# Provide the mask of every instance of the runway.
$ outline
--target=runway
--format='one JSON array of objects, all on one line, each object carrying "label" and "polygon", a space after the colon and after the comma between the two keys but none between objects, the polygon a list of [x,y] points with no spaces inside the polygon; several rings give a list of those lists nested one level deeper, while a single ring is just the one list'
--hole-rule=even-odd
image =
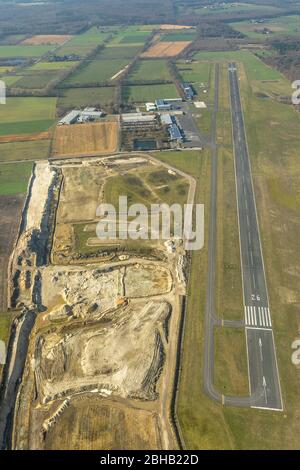
[{"label": "runway", "polygon": [[232,125],[235,165],[240,241],[241,264],[243,281],[244,313],[247,343],[248,365],[249,374],[251,406],[261,408],[276,410],[282,410],[283,406],[282,401],[274,338],[272,327],[272,314],[270,309],[259,228],[247,141],[240,95],[238,75],[236,66],[233,62],[229,67],[229,75]]}]

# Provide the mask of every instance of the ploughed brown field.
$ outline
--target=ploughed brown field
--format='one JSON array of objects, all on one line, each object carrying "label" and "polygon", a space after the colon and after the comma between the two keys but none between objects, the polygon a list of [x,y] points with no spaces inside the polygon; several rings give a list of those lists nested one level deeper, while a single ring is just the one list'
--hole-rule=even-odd
[{"label": "ploughed brown field", "polygon": [[24,194],[11,195],[0,195],[0,218],[1,222],[0,231],[0,313],[7,311],[7,273],[9,257],[18,231],[23,203],[24,203]]},{"label": "ploughed brown field", "polygon": [[31,134],[16,134],[0,136],[0,143],[23,142],[32,141],[47,140],[51,137],[49,132],[39,132],[41,133]]},{"label": "ploughed brown field", "polygon": [[93,154],[114,152],[117,150],[118,142],[118,122],[108,122],[94,123],[60,126],[56,127],[53,150],[53,156]]},{"label": "ploughed brown field", "polygon": [[178,41],[176,42],[159,42],[153,45],[147,50],[142,54],[142,57],[147,58],[168,57],[172,57],[176,56],[182,52],[191,42],[189,41]]},{"label": "ploughed brown field", "polygon": [[26,39],[21,42],[21,44],[26,45],[39,45],[58,44],[62,44],[68,40],[72,38],[72,36],[70,35],[37,35]]},{"label": "ploughed brown field", "polygon": [[164,24],[160,26],[161,31],[162,30],[178,30],[193,29],[193,27],[191,26],[181,25],[165,24]]}]

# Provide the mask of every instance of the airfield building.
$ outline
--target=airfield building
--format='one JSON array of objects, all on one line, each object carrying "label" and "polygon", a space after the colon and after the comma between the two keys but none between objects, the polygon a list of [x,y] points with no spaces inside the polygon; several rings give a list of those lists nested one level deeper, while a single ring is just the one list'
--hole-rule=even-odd
[{"label": "airfield building", "polygon": [[152,129],[157,127],[158,122],[157,115],[155,114],[132,113],[125,113],[127,114],[122,114],[122,127],[127,129],[142,128]]},{"label": "airfield building", "polygon": [[169,131],[171,141],[176,141],[179,143],[183,142],[183,137],[181,132],[177,124],[173,124],[169,127],[168,131]]},{"label": "airfield building", "polygon": [[176,103],[178,103],[182,102],[182,99],[180,98],[175,98],[173,99],[157,99],[155,102],[156,107],[158,111],[169,111],[173,109],[176,105]]},{"label": "airfield building", "polygon": [[186,98],[188,100],[192,100],[194,98],[195,94],[195,92],[193,88],[189,83],[185,82],[181,84]]}]

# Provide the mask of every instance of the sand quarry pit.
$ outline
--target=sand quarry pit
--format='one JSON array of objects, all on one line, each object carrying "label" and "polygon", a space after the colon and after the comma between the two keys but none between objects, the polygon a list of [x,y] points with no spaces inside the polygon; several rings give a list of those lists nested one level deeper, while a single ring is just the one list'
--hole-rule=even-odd
[{"label": "sand quarry pit", "polygon": [[[101,198],[102,184],[101,178],[96,186],[91,185],[91,178],[97,179],[104,167],[100,165],[97,171],[84,160],[82,164],[75,159],[62,169],[59,163],[39,162],[35,165],[23,216],[22,229],[12,259],[11,297],[22,310],[24,316],[35,314],[35,325],[31,332],[21,385],[15,404],[16,413],[14,417],[13,449],[44,449],[53,447],[66,449],[119,448],[174,448],[175,439],[168,418],[169,408],[165,406],[166,416],[161,409],[161,403],[167,403],[171,396],[173,375],[176,362],[176,335],[178,327],[180,304],[174,257],[174,264],[164,259],[119,257],[118,261],[95,262],[69,266],[53,265],[47,251],[52,244],[51,224],[66,226],[66,221],[77,219],[78,207],[83,211],[90,186],[96,203]],[[92,403],[100,414],[91,419],[91,424],[86,428],[86,417]],[[66,431],[65,439],[57,444],[57,432]],[[120,421],[118,435],[111,420]],[[68,230],[66,234],[71,245],[73,232]],[[142,425],[133,424],[138,420],[146,426],[146,433]],[[76,420],[76,428],[73,433],[73,424]],[[78,410],[76,418],[71,414]],[[93,216],[86,211],[85,217]],[[70,172],[70,179],[64,177]],[[129,437],[120,439],[120,435]]]},{"label": "sand quarry pit", "polygon": [[141,57],[147,58],[170,57],[174,57],[180,54],[185,48],[192,43],[189,41],[180,41],[176,42],[159,42],[154,44],[141,55]]},{"label": "sand quarry pit", "polygon": [[156,399],[156,382],[159,377],[164,360],[164,349],[160,331],[163,331],[163,324],[167,321],[170,310],[169,303],[161,301],[151,301],[131,304],[112,312],[108,311],[101,316],[101,321],[84,327],[74,324],[73,328],[69,327],[66,331],[58,329],[38,336],[36,341],[34,366],[35,380],[40,403],[45,404],[51,401],[90,391],[98,392],[102,396],[116,396],[124,398],[140,398],[148,400]]},{"label": "sand quarry pit", "polygon": [[57,126],[55,133],[53,151],[53,156],[66,156],[64,155],[77,156],[84,154],[111,153],[117,151],[118,141],[118,132],[119,126],[118,122],[114,121],[112,122],[91,123],[85,124],[78,124],[67,126]]},{"label": "sand quarry pit", "polygon": [[74,36],[68,35],[36,35],[22,41],[21,44],[24,45],[44,45],[55,44],[53,45],[59,44],[57,45],[62,44],[71,39]]}]

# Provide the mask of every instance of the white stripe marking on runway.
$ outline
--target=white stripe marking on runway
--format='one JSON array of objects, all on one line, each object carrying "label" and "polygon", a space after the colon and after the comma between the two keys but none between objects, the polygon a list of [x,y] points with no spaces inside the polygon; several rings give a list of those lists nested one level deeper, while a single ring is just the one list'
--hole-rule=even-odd
[{"label": "white stripe marking on runway", "polygon": [[248,322],[247,311],[247,307],[246,306],[244,307],[245,313],[245,323],[247,326]]},{"label": "white stripe marking on runway", "polygon": [[261,307],[258,307],[259,317],[259,326],[260,324],[261,326],[262,322]]},{"label": "white stripe marking on runway", "polygon": [[252,324],[254,325],[255,324],[254,321],[254,315],[253,308],[251,305],[250,309],[251,307],[251,314]]},{"label": "white stripe marking on runway", "polygon": [[247,308],[247,324],[250,325],[251,325],[250,309],[248,306]]},{"label": "white stripe marking on runway", "polygon": [[264,309],[263,307],[262,310],[262,325],[265,326],[267,326],[265,324]]},{"label": "white stripe marking on runway", "polygon": [[268,326],[272,326],[270,311],[270,309],[268,308],[266,308],[266,316],[268,319]]},{"label": "white stripe marking on runway", "polygon": [[254,311],[254,319],[255,323],[253,324],[257,325],[257,320],[256,307],[255,306],[253,307]]}]

